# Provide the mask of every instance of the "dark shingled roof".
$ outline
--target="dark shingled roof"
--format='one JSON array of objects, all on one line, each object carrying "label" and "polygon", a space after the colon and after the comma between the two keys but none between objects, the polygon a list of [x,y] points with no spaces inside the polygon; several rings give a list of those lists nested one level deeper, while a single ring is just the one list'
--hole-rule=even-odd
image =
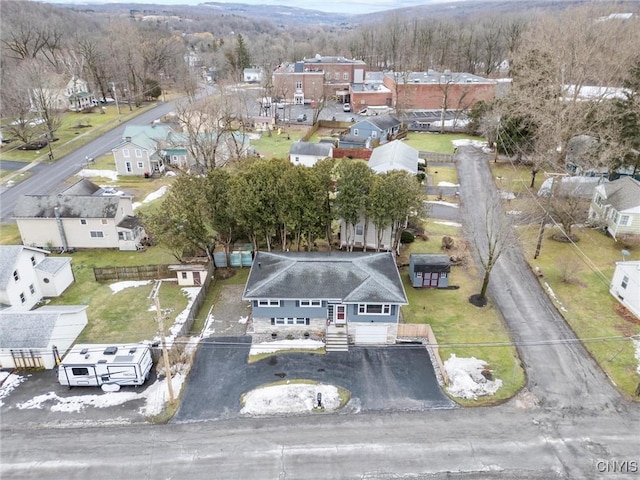
[{"label": "dark shingled roof", "polygon": [[402,122],[395,117],[391,115],[381,115],[359,121],[350,128],[358,128],[358,126],[364,123],[368,123],[372,124],[381,130],[387,130],[399,126]]},{"label": "dark shingled roof", "polygon": [[248,278],[243,297],[246,300],[266,298],[277,299],[336,299],[347,303],[380,302],[402,304],[408,303],[402,282],[393,255],[389,252],[382,253],[358,252],[287,252],[279,253],[257,252]]},{"label": "dark shingled roof", "polygon": [[413,262],[415,272],[450,272],[450,260],[447,255],[435,254],[410,254],[410,263]]},{"label": "dark shingled roof", "polygon": [[84,196],[92,195],[101,190],[101,187],[86,179],[82,179],[77,182],[61,192],[62,194],[67,195],[86,195]]},{"label": "dark shingled roof", "polygon": [[117,213],[120,199],[119,197],[105,196],[92,197],[94,196],[56,195],[51,196],[45,195],[24,195],[18,199],[14,212],[14,218],[55,218],[55,208],[58,207],[61,218],[115,218]]},{"label": "dark shingled roof", "polygon": [[118,223],[117,227],[129,229],[132,229],[136,227],[136,226],[140,226],[141,224],[138,218],[134,216],[126,216]]}]

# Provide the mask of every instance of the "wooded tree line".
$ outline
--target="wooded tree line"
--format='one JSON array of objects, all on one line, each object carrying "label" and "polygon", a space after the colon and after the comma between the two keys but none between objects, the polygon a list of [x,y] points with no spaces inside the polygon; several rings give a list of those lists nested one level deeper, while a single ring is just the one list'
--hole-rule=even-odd
[{"label": "wooded tree line", "polygon": [[[171,249],[176,258],[181,260],[186,252],[202,251],[211,259],[216,244],[223,245],[228,256],[235,242],[246,239],[252,243],[254,249],[313,250],[317,240],[322,239],[331,247],[334,239],[333,222],[342,217],[348,224],[348,231],[353,232],[356,224],[369,220],[379,231],[392,226],[397,232],[393,240],[394,250],[398,245],[408,216],[422,214],[423,192],[417,177],[404,172],[396,171],[375,175],[364,162],[353,160],[341,160],[325,159],[310,167],[294,165],[287,159],[261,159],[248,162],[236,169],[212,169],[205,175],[186,174],[179,177],[156,211],[143,217],[144,222],[154,240]],[[349,233],[347,240],[347,250],[353,249],[353,234]],[[379,235],[378,246],[382,239]]]}]

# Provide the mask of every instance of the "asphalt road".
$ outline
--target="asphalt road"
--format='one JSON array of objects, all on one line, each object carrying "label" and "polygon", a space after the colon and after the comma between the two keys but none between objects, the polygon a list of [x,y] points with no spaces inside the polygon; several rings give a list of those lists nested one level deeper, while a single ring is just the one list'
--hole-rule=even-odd
[{"label": "asphalt road", "polygon": [[207,338],[201,342],[183,396],[180,408],[172,422],[186,422],[237,418],[240,410],[240,395],[260,386],[282,380],[303,378],[346,388],[351,393],[351,400],[345,410],[350,412],[391,410],[396,411],[441,408],[454,408],[455,404],[444,395],[439,387],[426,347],[418,345],[406,345],[390,348],[379,348],[351,347],[348,352],[333,352],[327,356],[310,353],[295,353],[272,357],[250,364],[246,361],[250,348],[251,336]]}]

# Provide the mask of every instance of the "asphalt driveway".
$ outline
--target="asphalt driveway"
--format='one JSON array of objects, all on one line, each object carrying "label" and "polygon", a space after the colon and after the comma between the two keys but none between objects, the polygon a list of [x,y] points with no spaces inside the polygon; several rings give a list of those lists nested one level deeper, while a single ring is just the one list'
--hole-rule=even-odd
[{"label": "asphalt driveway", "polygon": [[201,342],[188,378],[180,408],[172,421],[177,423],[197,421],[237,418],[241,407],[239,400],[242,394],[262,385],[285,379],[309,379],[346,388],[351,392],[351,401],[346,407],[348,411],[398,411],[454,408],[455,404],[444,395],[439,386],[428,353],[424,347],[419,345],[408,345],[384,347],[350,347],[349,352],[334,352],[324,355],[305,353],[280,354],[251,364],[246,363],[252,338],[246,336],[209,338]]}]

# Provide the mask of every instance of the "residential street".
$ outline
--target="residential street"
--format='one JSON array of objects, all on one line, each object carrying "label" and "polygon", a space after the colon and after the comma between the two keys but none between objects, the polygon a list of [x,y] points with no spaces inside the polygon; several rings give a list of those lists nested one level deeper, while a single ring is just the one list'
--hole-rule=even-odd
[{"label": "residential street", "polygon": [[[142,114],[131,120],[120,125],[64,157],[56,159],[53,164],[43,162],[30,170],[31,177],[8,188],[3,188],[0,192],[0,223],[8,223],[13,221],[11,218],[16,202],[21,195],[49,194],[55,192],[56,187],[81,169],[87,157],[92,158],[111,151],[112,147],[118,143],[127,124],[148,124],[173,110],[175,102],[160,103],[157,107]],[[123,104],[122,109],[128,108]]]},{"label": "residential street", "polygon": [[[491,276],[490,292],[511,331],[528,374],[528,387],[505,405],[488,408],[431,410],[422,412],[338,414],[267,418],[251,418],[153,426],[144,424],[118,425],[108,420],[92,419],[89,411],[85,422],[3,426],[0,475],[5,479],[143,478],[148,479],[360,479],[427,478],[547,479],[554,478],[637,478],[640,473],[640,405],[622,399],[574,336],[538,284],[518,249],[502,256]],[[472,147],[459,147],[458,162],[463,217],[481,232],[487,198],[494,187],[489,168],[480,151]]]}]

